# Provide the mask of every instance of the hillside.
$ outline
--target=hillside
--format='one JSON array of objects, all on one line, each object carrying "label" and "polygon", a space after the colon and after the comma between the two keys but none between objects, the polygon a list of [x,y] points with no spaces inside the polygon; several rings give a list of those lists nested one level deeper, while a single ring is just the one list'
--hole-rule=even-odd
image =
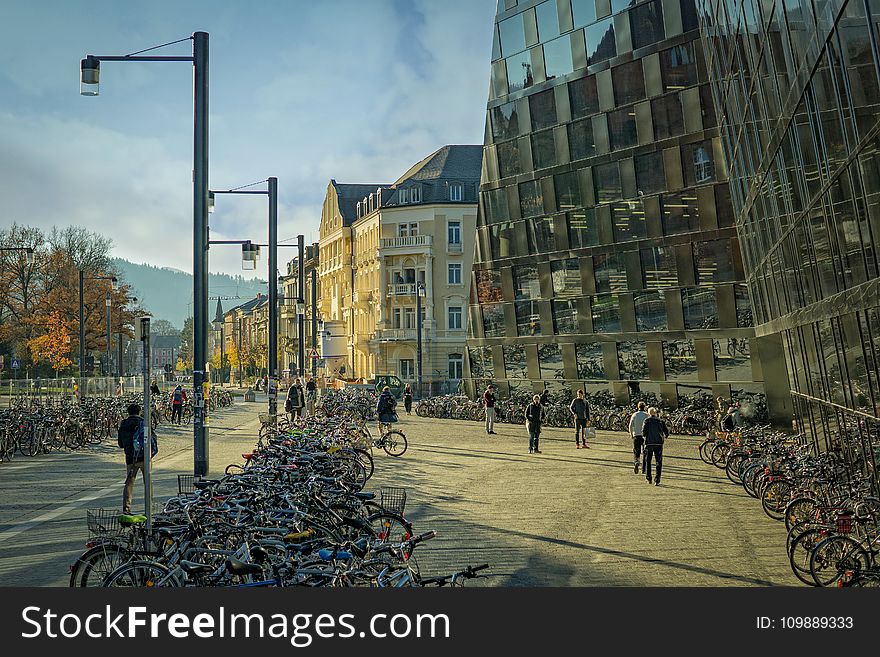
[{"label": "hillside", "polygon": [[[134,294],[145,308],[152,313],[155,318],[168,320],[178,328],[182,326],[184,321],[192,312],[192,276],[185,272],[169,268],[161,268],[146,264],[133,263],[123,259],[113,259],[114,263],[121,273],[125,281],[135,290]],[[232,276],[224,274],[209,274],[209,296],[241,297],[241,299],[224,300],[222,304],[224,309],[237,305],[255,296],[258,292],[267,293],[267,282],[257,279],[246,279],[241,276]],[[212,320],[217,301],[210,301],[209,308]]]}]

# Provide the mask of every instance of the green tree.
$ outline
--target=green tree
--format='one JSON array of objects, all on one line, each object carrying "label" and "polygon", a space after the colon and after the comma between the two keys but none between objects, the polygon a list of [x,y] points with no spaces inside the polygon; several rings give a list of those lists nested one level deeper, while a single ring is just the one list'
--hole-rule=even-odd
[{"label": "green tree", "polygon": [[193,317],[188,317],[185,321],[182,329],[179,334],[181,340],[180,357],[184,362],[188,368],[193,369],[194,341],[194,322]]}]

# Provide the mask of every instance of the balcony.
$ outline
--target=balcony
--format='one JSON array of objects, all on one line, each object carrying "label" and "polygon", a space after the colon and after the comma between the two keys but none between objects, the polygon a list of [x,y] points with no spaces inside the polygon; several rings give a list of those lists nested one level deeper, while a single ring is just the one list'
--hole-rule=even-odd
[{"label": "balcony", "polygon": [[407,237],[384,238],[380,240],[381,249],[385,250],[406,249],[428,247],[432,246],[432,235],[418,235],[420,236]]},{"label": "balcony", "polygon": [[402,341],[417,341],[417,329],[386,329],[377,331],[374,333],[370,334],[370,339],[381,342]]},{"label": "balcony", "polygon": [[461,241],[456,243],[447,243],[447,253],[453,253],[460,254],[463,250]]},{"label": "balcony", "polygon": [[388,289],[388,296],[416,296],[417,283],[405,283],[403,284],[389,284]]}]

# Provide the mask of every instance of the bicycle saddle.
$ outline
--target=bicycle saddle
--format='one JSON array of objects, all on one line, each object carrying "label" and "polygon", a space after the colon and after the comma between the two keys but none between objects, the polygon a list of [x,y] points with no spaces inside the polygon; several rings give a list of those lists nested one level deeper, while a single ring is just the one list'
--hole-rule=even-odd
[{"label": "bicycle saddle", "polygon": [[262,572],[262,567],[257,564],[251,564],[242,562],[237,559],[230,557],[225,564],[227,570],[230,574],[237,575],[244,575],[257,574]]},{"label": "bicycle saddle", "polygon": [[211,572],[215,569],[209,565],[185,560],[181,560],[179,563],[181,569],[188,575],[206,574]]}]

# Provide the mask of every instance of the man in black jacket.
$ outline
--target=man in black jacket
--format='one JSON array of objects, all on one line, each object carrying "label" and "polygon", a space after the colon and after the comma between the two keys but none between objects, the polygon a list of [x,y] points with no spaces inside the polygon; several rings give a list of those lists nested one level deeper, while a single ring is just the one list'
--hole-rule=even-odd
[{"label": "man in black jacket", "polygon": [[139,469],[143,474],[144,468],[144,461],[134,462],[134,437],[143,423],[143,419],[139,417],[141,408],[138,404],[132,404],[127,407],[128,415],[121,423],[118,429],[118,446],[124,449],[127,469],[127,475],[124,486],[123,501],[123,514],[130,514],[134,483]]},{"label": "man in black jacket", "polygon": [[529,434],[529,453],[535,453],[540,454],[539,445],[539,438],[543,416],[543,409],[541,405],[541,397],[538,395],[534,395],[532,403],[527,406],[525,410],[526,423]]},{"label": "man in black jacket", "polygon": [[656,475],[653,482],[656,487],[660,485],[662,462],[662,453],[664,440],[669,434],[665,424],[658,416],[657,408],[652,407],[648,409],[649,417],[645,420],[643,425],[644,449],[643,471],[648,482],[652,484],[652,473],[651,468],[652,458],[656,459]]}]

